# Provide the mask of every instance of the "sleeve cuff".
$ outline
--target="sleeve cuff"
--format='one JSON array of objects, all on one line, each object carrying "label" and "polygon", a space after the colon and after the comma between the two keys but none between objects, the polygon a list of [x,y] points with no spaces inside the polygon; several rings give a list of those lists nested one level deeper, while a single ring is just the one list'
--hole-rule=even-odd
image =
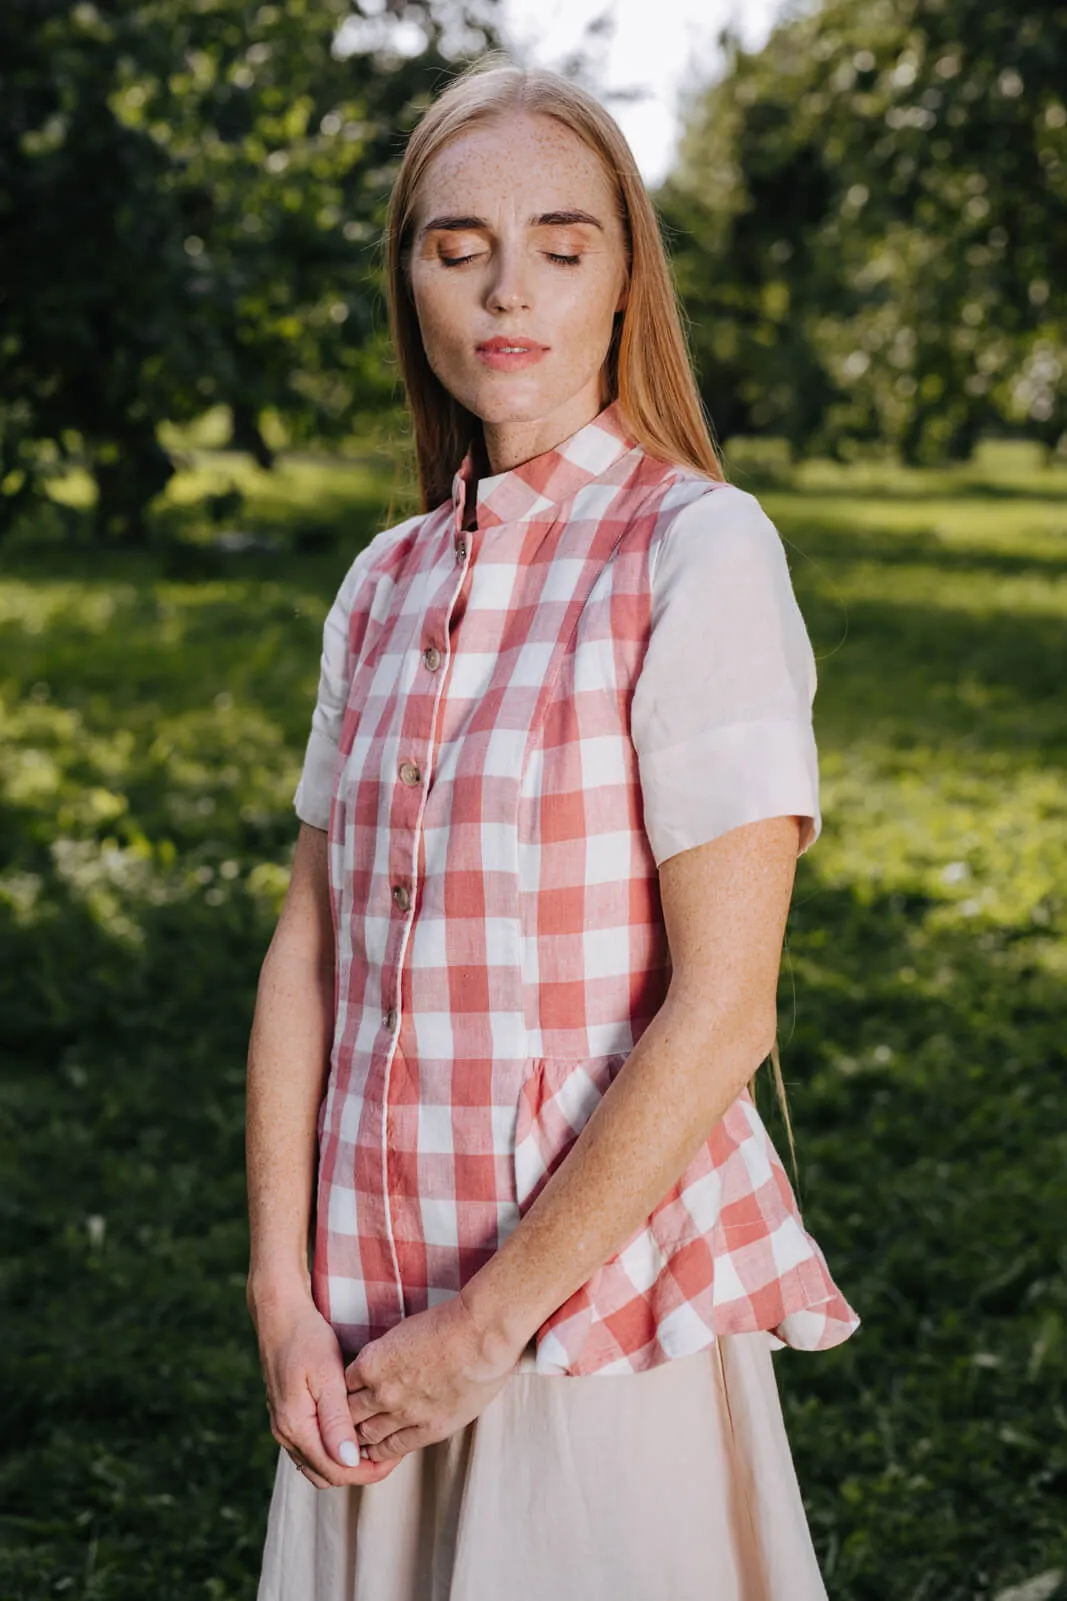
[{"label": "sleeve cuff", "polygon": [[294,808],[301,821],[323,830],[328,830],[334,778],[338,752],[337,744],[313,727],[308,741],[302,773],[293,801]]},{"label": "sleeve cuff", "polygon": [[821,834],[816,746],[811,725],[795,719],[771,719],[721,726],[638,758],[647,832],[657,866],[669,856],[715,838],[740,825],[783,815],[797,815],[803,819],[797,856],[805,853]]}]

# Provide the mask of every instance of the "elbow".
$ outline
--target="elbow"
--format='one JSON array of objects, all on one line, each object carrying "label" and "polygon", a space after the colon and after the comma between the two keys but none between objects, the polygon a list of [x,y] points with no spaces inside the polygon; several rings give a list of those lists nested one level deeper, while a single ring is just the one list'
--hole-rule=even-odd
[{"label": "elbow", "polygon": [[335,980],[335,956],[331,930],[323,930],[321,926],[307,920],[288,919],[283,911],[261,964],[257,989],[259,994],[271,989],[316,991],[332,1006]]},{"label": "elbow", "polygon": [[778,1027],[777,1006],[775,1002],[761,1009],[751,1022],[750,1041],[755,1067],[761,1065],[770,1055],[776,1044]]},{"label": "elbow", "polygon": [[777,1038],[777,1007],[770,1009],[747,1009],[745,1014],[734,1018],[727,1032],[733,1047],[730,1053],[737,1063],[742,1082],[747,1082],[761,1065],[770,1055]]},{"label": "elbow", "polygon": [[681,995],[676,995],[671,1009],[687,1031],[698,1035],[698,1050],[701,1055],[711,1054],[722,1060],[726,1058],[736,1063],[741,1082],[746,1082],[770,1055],[776,1042],[778,1021],[776,996],[761,1005],[751,1002],[730,1005],[702,1006]]}]

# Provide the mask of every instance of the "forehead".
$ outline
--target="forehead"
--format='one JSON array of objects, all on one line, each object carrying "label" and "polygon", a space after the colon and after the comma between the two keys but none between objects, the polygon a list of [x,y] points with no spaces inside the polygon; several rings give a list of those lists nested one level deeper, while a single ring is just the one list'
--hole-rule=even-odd
[{"label": "forehead", "polygon": [[454,138],[429,162],[419,186],[414,209],[416,228],[441,209],[476,215],[507,205],[531,215],[567,210],[592,210],[606,222],[613,208],[611,185],[597,155],[567,127],[548,116],[512,113],[478,124]]}]

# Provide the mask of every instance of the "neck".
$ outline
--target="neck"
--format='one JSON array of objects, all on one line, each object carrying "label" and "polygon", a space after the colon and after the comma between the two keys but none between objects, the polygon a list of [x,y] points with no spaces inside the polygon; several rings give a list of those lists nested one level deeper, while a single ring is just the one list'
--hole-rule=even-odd
[{"label": "neck", "polygon": [[[483,449],[490,476],[506,472],[553,449],[595,418],[607,402],[601,399],[599,385],[587,388],[547,416],[540,419],[498,423],[483,422]],[[476,454],[479,476],[484,475]]]}]

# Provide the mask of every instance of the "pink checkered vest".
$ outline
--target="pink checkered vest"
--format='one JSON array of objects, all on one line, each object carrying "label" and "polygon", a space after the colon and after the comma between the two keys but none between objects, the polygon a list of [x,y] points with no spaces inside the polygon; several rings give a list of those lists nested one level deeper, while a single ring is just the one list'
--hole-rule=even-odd
[{"label": "pink checkered vest", "polygon": [[[671,968],[627,712],[651,628],[650,555],[681,508],[716,487],[697,473],[655,460],[634,442],[616,402],[556,449],[478,485],[476,528],[464,529],[471,459],[455,474],[452,501],[379,534],[364,551],[349,621],[350,682],[329,822],[330,876],[336,940],[336,1024],[326,1096],[321,1109],[313,1283],[317,1302],[349,1354],[402,1319],[453,1295],[501,1245],[561,1161],[664,998]],[[536,1371],[571,1375],[636,1372],[711,1345],[717,1334],[767,1329],[777,1342],[807,1349],[836,1345],[860,1322],[835,1285],[818,1244],[805,1230],[783,1166],[746,1089],[738,1097],[641,1229],[536,1332]]]}]

